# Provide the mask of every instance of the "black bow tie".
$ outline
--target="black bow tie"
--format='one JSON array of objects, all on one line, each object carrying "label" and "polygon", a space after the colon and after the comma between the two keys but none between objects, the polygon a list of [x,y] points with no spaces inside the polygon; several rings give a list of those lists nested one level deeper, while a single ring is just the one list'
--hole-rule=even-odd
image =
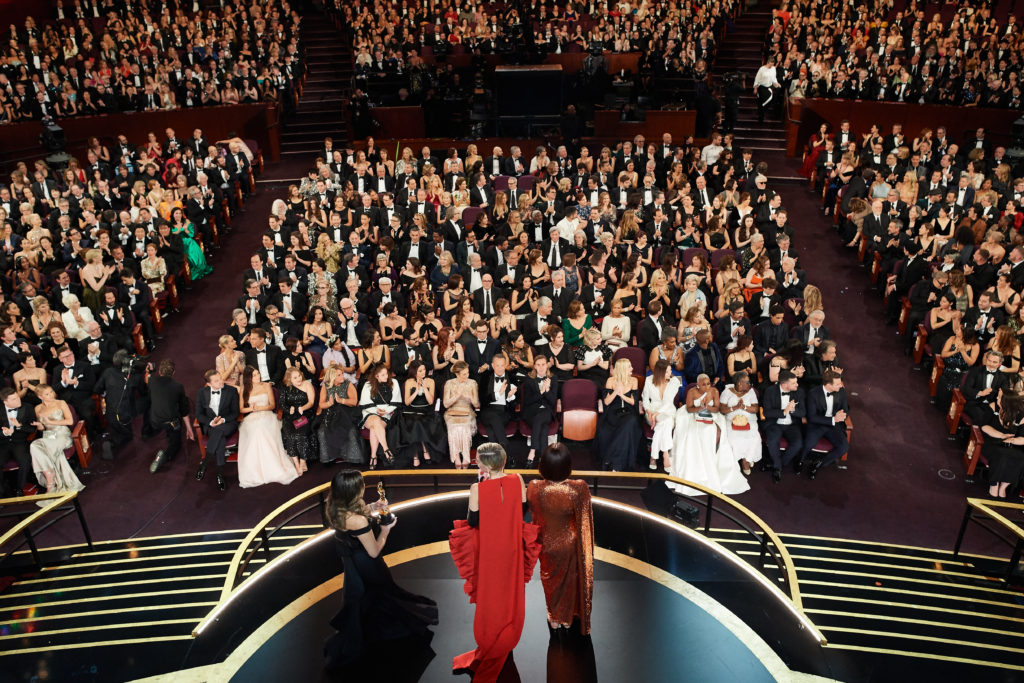
[{"label": "black bow tie", "polygon": [[834,398],[838,395],[838,391],[835,391],[831,392],[826,392],[826,396]]},{"label": "black bow tie", "polygon": [[265,355],[266,353],[266,349],[264,348],[265,349],[257,350],[257,355]]},{"label": "black bow tie", "polygon": [[221,392],[218,390],[213,390],[215,391],[211,391],[211,397],[218,396],[219,396]]}]

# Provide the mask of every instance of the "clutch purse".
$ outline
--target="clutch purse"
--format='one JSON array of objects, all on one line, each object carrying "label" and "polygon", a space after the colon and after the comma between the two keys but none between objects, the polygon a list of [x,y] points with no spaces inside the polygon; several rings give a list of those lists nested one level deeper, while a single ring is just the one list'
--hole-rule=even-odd
[{"label": "clutch purse", "polygon": [[304,416],[302,416],[292,421],[293,427],[297,429],[304,427],[308,424],[308,419]]},{"label": "clutch purse", "polygon": [[732,430],[743,431],[748,431],[750,427],[749,421],[746,415],[740,414],[736,414],[731,421]]}]

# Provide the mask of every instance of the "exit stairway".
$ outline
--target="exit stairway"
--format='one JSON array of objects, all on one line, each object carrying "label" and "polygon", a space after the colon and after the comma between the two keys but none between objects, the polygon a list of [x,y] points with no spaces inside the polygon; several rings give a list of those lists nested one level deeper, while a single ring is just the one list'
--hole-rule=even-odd
[{"label": "exit stairway", "polygon": [[283,155],[310,158],[320,148],[325,137],[332,137],[337,148],[343,148],[348,139],[347,102],[352,76],[352,57],[347,36],[343,35],[325,15],[317,11],[306,13],[303,19],[302,36],[305,52],[307,74],[302,94],[299,98],[294,115],[286,123],[281,138]]}]

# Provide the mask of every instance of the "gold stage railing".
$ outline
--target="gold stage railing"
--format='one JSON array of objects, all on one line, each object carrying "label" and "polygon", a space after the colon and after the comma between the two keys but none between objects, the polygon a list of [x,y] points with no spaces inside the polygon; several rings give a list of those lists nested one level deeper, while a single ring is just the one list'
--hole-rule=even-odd
[{"label": "gold stage railing", "polygon": [[[801,595],[794,565],[790,554],[779,536],[757,515],[735,500],[696,483],[658,473],[632,473],[576,471],[572,477],[588,481],[594,491],[598,491],[601,485],[612,480],[661,480],[701,491],[705,496],[698,498],[681,494],[674,494],[703,509],[703,528],[706,536],[710,533],[712,516],[718,515],[731,521],[758,540],[761,550],[758,569],[764,572],[766,560],[770,557],[781,575],[785,593],[799,612],[803,614]],[[255,574],[243,579],[249,562],[262,551],[268,564],[273,559],[271,540],[275,534],[300,517],[318,508],[322,525],[328,527],[325,505],[330,486],[329,482],[306,491],[281,505],[256,524],[239,545],[231,560],[217,607],[228,600],[234,591]],[[441,487],[466,486],[477,477],[477,470],[419,469],[415,470],[384,470],[363,472],[366,479],[402,480],[402,486],[420,486],[437,490]],[[530,479],[538,476],[537,470],[509,470]],[[197,626],[195,633],[200,632],[210,616]],[[429,483],[415,484],[412,480],[425,478]],[[452,482],[441,482],[442,478],[453,478]],[[723,546],[723,552],[732,552]],[[211,615],[219,611],[215,607]]]},{"label": "gold stage railing", "polygon": [[1006,581],[1020,581],[1024,579],[1017,571],[1024,551],[1024,527],[1018,522],[1011,520],[1007,515],[1012,514],[1019,517],[1024,511],[1024,504],[1010,502],[1003,500],[968,498],[966,507],[954,550],[954,557],[958,557],[969,522],[973,522],[989,533],[1013,548],[1005,576]]},{"label": "gold stage railing", "polygon": [[[41,494],[21,497],[0,499],[0,518],[14,518],[18,520],[14,525],[0,536],[0,549],[11,546],[0,558],[0,566],[23,545],[28,545],[37,568],[41,568],[42,561],[34,538],[67,515],[77,514],[87,544],[90,550],[94,547],[78,498],[78,493],[74,491]],[[46,505],[30,512],[23,510],[24,506],[37,504],[43,501],[49,501]],[[46,519],[42,526],[33,529],[32,525]],[[21,542],[14,545],[15,540],[22,538]]]}]

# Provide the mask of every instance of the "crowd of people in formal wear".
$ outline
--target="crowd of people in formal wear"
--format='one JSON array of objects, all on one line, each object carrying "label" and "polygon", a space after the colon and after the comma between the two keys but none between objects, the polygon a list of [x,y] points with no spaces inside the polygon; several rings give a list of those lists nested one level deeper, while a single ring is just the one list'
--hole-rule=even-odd
[{"label": "crowd of people in formal wear", "polygon": [[203,9],[184,3],[127,2],[120,0],[77,0],[57,3],[55,16],[41,25],[29,16],[21,27],[13,25],[4,33],[7,44],[0,53],[0,123],[122,112],[152,111],[254,102],[281,103],[286,113],[294,106],[295,88],[305,69],[299,33],[301,18],[287,2],[267,2]]},{"label": "crowd of people in formal wear", "polygon": [[[596,151],[537,150],[533,160],[494,147],[482,160],[475,148],[407,151],[393,164],[370,140],[360,149],[335,149],[329,138],[307,177],[276,202],[239,283],[241,292],[196,405],[211,442],[206,457],[221,470],[235,423],[203,409],[213,391],[230,397],[229,415],[245,414],[238,437],[240,483],[291,482],[314,461],[376,467],[469,467],[476,435],[486,435],[528,467],[555,436],[560,412],[583,391],[587,408],[599,414],[593,453],[599,464],[613,471],[659,468],[727,494],[745,491],[752,464],[761,460],[763,433],[769,455],[764,464],[778,482],[785,464],[814,474],[845,454],[847,405],[834,341],[829,338],[820,293],[800,266],[792,221],[749,150],[730,149],[717,133],[703,149],[665,136],[649,144],[642,136]],[[527,439],[525,458],[508,441],[517,427]],[[641,457],[645,430],[655,440],[651,458]],[[822,437],[832,445],[810,456]]]},{"label": "crowd of people in formal wear", "polygon": [[792,97],[816,97],[1020,109],[1024,103],[1020,81],[1024,48],[1017,18],[1012,14],[997,13],[992,4],[948,3],[938,6],[912,1],[904,5],[879,0],[858,4],[804,0],[786,0],[776,12],[764,47],[768,62],[777,69],[778,85]]},{"label": "crowd of people in formal wear", "polygon": [[336,1],[327,8],[350,34],[355,61],[354,72],[356,83],[365,88],[375,82],[402,80],[411,101],[418,101],[431,89],[451,93],[471,88],[472,76],[440,63],[436,68],[430,58],[443,58],[449,54],[499,55],[516,62],[540,59],[547,55],[587,52],[641,53],[641,70],[648,75],[705,77],[727,19],[734,14],[738,6],[731,1],[675,6],[642,1],[558,3],[535,0],[498,6],[477,2],[441,2],[429,6],[381,0],[349,3]]},{"label": "crowd of people in formal wear", "polygon": [[823,211],[837,214],[835,224],[842,240],[852,250],[857,249],[874,269],[879,293],[885,296],[887,321],[905,331],[905,351],[935,368],[931,387],[936,405],[947,411],[957,390],[965,397],[964,414],[984,432],[992,496],[1005,497],[1009,488],[1021,485],[1024,471],[1024,386],[1021,382],[1021,337],[1024,327],[1020,304],[1024,283],[1024,239],[1020,232],[1024,217],[1019,207],[1024,199],[1024,180],[1003,147],[994,145],[982,127],[960,141],[949,135],[945,127],[925,128],[912,139],[898,123],[885,132],[873,125],[869,131],[854,131],[845,120],[836,131],[824,124],[808,143],[805,169],[816,177],[816,190],[823,193]]},{"label": "crowd of people in formal wear", "polygon": [[258,161],[248,143],[238,138],[212,143],[196,128],[187,139],[168,127],[161,136],[153,132],[137,145],[121,134],[109,143],[90,138],[85,160],[72,159],[66,169],[51,168],[44,160],[18,166],[0,192],[0,367],[6,411],[0,438],[0,460],[17,465],[15,494],[31,489],[33,471],[40,485],[50,492],[81,488],[75,459],[70,466],[63,453],[71,447],[71,427],[82,421],[85,442],[98,446],[107,460],[133,439],[132,419],[144,414],[143,435],[165,432],[170,440],[153,470],[174,457],[189,426],[183,419],[191,410],[170,360],[148,370],[140,359],[156,347],[165,316],[174,312],[190,283],[210,274],[212,252],[251,188],[253,163]]}]

